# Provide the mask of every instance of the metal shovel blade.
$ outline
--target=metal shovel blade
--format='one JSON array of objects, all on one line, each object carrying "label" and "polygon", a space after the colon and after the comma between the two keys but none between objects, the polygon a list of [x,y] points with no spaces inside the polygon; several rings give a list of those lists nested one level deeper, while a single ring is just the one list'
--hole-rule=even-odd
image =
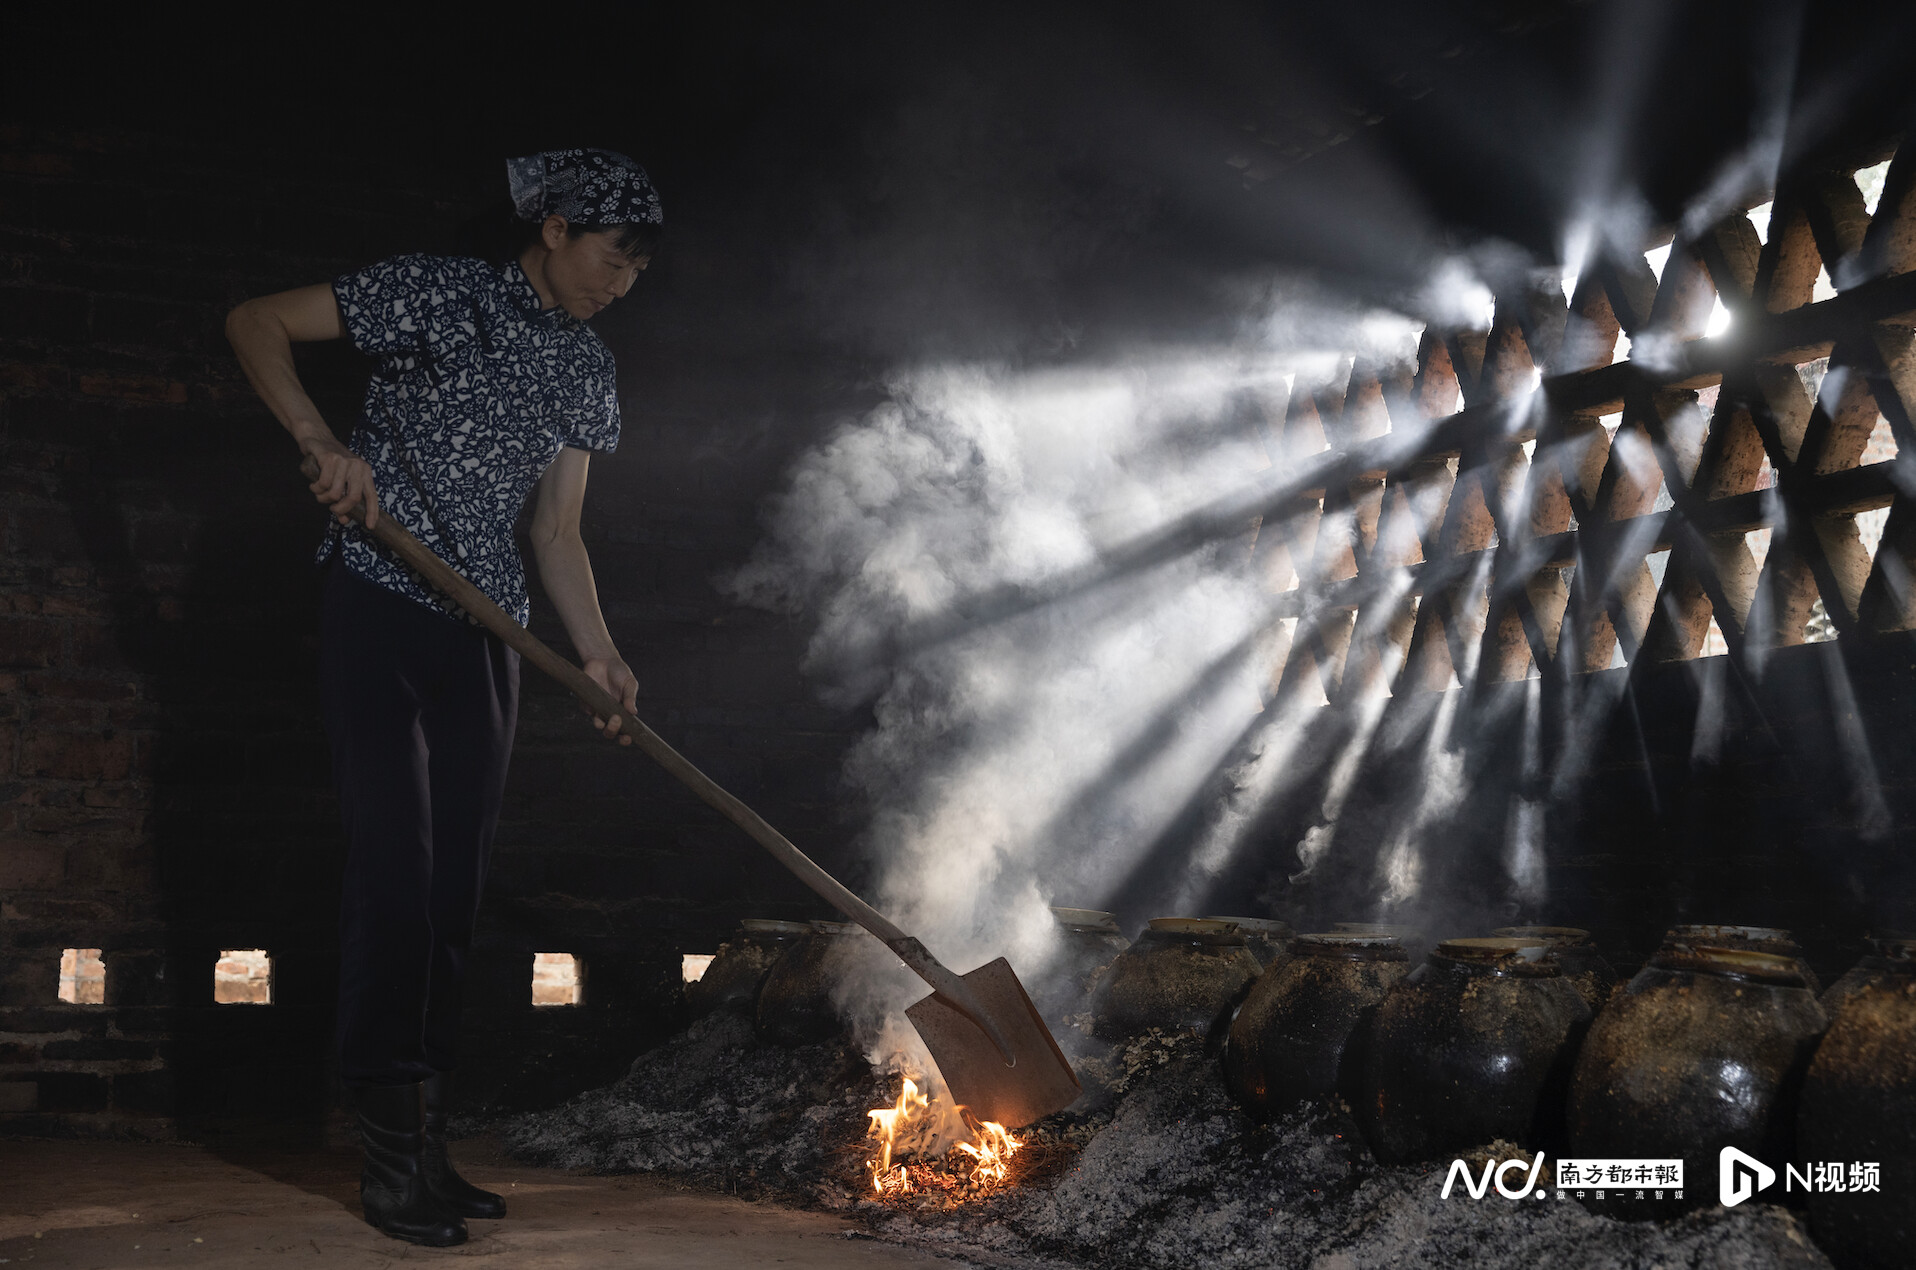
[{"label": "metal shovel blade", "polygon": [[1070,1105],[1081,1095],[1081,1084],[1006,959],[1002,957],[961,976],[983,1009],[1003,1032],[1016,1062],[1008,1066],[998,1048],[976,1024],[932,994],[905,1010],[920,1034],[956,1102],[965,1106],[977,1120],[995,1122],[1008,1128],[1021,1128]]}]

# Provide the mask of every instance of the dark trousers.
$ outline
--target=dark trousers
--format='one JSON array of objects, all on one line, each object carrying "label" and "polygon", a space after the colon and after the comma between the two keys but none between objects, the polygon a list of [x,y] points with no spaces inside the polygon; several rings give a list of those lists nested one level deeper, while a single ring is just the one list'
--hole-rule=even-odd
[{"label": "dark trousers", "polygon": [[349,845],[341,907],[341,968],[337,1028],[342,1077],[348,1085],[406,1084],[455,1067],[463,976],[501,801],[516,720],[520,657],[488,633],[367,581],[335,561],[325,569],[320,685],[337,789]]}]

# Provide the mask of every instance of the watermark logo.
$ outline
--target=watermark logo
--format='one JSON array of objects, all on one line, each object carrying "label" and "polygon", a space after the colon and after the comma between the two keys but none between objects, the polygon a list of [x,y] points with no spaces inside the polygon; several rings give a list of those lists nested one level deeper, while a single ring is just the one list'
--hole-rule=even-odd
[{"label": "watermark logo", "polygon": [[1439,1198],[1450,1199],[1461,1181],[1463,1192],[1476,1201],[1487,1198],[1493,1190],[1505,1200],[1548,1199],[1605,1199],[1607,1195],[1634,1195],[1636,1199],[1683,1199],[1684,1163],[1682,1159],[1643,1159],[1581,1158],[1556,1160],[1554,1186],[1545,1171],[1546,1158],[1541,1152],[1533,1159],[1484,1160],[1480,1172],[1474,1172],[1471,1162],[1459,1158],[1452,1161]]},{"label": "watermark logo", "polygon": [[1732,1146],[1727,1146],[1721,1149],[1719,1160],[1719,1195],[1723,1207],[1735,1207],[1773,1184],[1777,1176],[1775,1170],[1748,1154]]},{"label": "watermark logo", "polygon": [[[1484,1199],[1494,1184],[1497,1193],[1507,1199],[1520,1200],[1528,1197],[1535,1188],[1545,1162],[1544,1153],[1539,1153],[1533,1162],[1515,1158],[1499,1162],[1493,1159],[1485,1161],[1481,1177],[1472,1180],[1468,1163],[1460,1158],[1453,1161],[1440,1195],[1444,1199],[1449,1199],[1454,1185],[1461,1177],[1466,1192],[1474,1199]],[[1512,1173],[1524,1178],[1522,1189],[1512,1189],[1507,1182]]]}]

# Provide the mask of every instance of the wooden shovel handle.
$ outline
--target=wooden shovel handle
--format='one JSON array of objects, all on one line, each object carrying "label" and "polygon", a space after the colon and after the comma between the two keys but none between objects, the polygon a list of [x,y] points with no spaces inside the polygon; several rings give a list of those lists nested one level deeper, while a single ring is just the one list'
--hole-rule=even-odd
[{"label": "wooden shovel handle", "polygon": [[[887,944],[918,943],[831,876],[754,811],[698,769],[581,670],[530,633],[487,596],[386,513],[368,533],[393,552],[418,575],[542,671],[562,684],[601,719],[621,718],[621,732],[705,802],[741,828],[817,894]],[[935,990],[946,991],[953,975],[918,947],[928,966],[909,956],[905,959]],[[318,479],[318,464],[308,455],[300,468],[309,481]],[[353,508],[351,515],[364,528],[364,505]]]}]

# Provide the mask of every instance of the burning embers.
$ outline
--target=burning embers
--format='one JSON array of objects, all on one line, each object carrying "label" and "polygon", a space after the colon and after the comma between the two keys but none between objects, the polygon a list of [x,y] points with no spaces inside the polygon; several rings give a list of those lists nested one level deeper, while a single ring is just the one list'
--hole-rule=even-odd
[{"label": "burning embers", "polygon": [[908,1076],[894,1107],[871,1109],[868,1137],[875,1142],[866,1166],[875,1194],[881,1199],[937,1197],[950,1206],[986,1195],[1008,1180],[1011,1160],[1024,1144],[999,1123],[975,1121],[963,1107],[934,1109],[931,1098]]}]

